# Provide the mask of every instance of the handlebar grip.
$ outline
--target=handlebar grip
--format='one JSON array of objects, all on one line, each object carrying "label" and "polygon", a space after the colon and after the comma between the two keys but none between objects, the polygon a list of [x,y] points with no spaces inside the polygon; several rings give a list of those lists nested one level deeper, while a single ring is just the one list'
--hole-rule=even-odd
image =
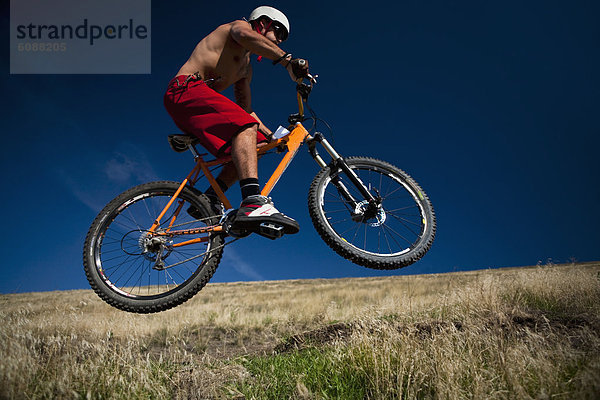
[{"label": "handlebar grip", "polygon": [[299,61],[298,59],[298,64],[300,67],[304,67],[306,64],[306,60],[302,59],[300,59]]}]

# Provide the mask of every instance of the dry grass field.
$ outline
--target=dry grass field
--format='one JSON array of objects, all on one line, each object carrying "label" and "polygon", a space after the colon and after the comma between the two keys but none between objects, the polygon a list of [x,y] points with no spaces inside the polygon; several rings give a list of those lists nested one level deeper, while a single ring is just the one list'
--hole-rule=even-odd
[{"label": "dry grass field", "polygon": [[350,279],[211,284],[181,307],[154,315],[133,315],[109,307],[90,290],[0,295],[0,399],[114,399],[202,399],[206,398],[401,399],[600,399],[600,262],[575,265],[553,265],[432,275]]}]

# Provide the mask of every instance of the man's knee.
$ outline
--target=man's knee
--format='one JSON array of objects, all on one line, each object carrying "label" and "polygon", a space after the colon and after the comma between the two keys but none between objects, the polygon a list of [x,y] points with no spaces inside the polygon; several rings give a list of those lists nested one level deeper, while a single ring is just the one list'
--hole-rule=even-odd
[{"label": "man's knee", "polygon": [[256,136],[258,130],[258,126],[257,124],[253,124],[246,127],[238,133],[238,136],[241,135],[247,136],[252,135]]},{"label": "man's knee", "polygon": [[237,152],[238,150],[245,149],[255,148],[257,140],[257,125],[253,124],[253,125],[248,126],[242,130],[233,138],[232,142],[232,146],[233,152]]}]

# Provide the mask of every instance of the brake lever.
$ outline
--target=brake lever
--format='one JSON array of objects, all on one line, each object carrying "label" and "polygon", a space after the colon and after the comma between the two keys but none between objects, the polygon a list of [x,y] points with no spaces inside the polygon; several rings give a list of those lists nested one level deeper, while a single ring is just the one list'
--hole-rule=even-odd
[{"label": "brake lever", "polygon": [[[314,75],[308,74],[307,73],[306,78],[310,80],[312,84],[316,84],[317,82],[318,75]],[[306,60],[302,59],[298,60],[298,65],[302,67],[305,65],[306,65]]]},{"label": "brake lever", "polygon": [[315,75],[307,74],[305,77],[297,79],[296,82],[296,83],[300,85],[303,84],[304,79],[307,79],[310,83],[309,87],[310,85],[311,89],[313,85],[317,83],[317,79],[319,76],[320,75]]}]

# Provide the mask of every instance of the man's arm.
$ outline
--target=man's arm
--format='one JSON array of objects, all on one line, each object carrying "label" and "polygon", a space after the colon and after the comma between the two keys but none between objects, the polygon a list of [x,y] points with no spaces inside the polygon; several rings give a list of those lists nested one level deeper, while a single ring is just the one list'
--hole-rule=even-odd
[{"label": "man's arm", "polygon": [[308,73],[308,61],[301,67],[295,67],[291,55],[284,57],[287,53],[261,34],[254,31],[249,23],[245,21],[235,21],[232,25],[230,33],[233,39],[243,47],[251,52],[260,56],[266,57],[272,60],[282,60],[278,62],[285,67],[293,81],[297,81],[298,77],[304,76],[304,72]]},{"label": "man's arm", "polygon": [[234,92],[235,102],[243,109],[247,112],[259,122],[259,130],[268,136],[271,136],[272,134],[271,130],[267,128],[256,114],[252,109],[251,104],[251,95],[250,84],[252,77],[252,67],[249,63],[246,77],[243,78],[234,83]]}]

